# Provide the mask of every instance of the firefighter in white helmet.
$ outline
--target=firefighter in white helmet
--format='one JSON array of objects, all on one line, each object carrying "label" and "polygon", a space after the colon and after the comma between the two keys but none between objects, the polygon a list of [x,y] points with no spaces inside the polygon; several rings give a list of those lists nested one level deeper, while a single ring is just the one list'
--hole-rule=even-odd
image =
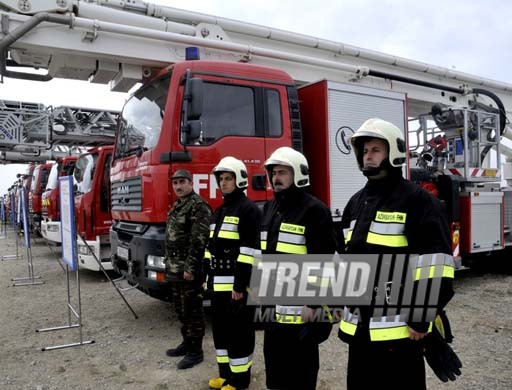
[{"label": "firefighter in white helmet", "polygon": [[[333,223],[331,213],[325,204],[304,190],[310,185],[309,167],[306,158],[299,152],[288,147],[281,147],[274,151],[264,164],[274,193],[274,198],[265,204],[262,223],[261,244],[263,254],[333,254],[336,246]],[[266,374],[266,386],[270,389],[315,389],[319,366],[319,343],[326,339],[331,329],[331,323],[307,323],[307,318],[301,314],[313,310],[304,306],[285,306],[275,305],[275,321],[265,324],[264,343],[264,351]]]},{"label": "firefighter in white helmet", "polygon": [[[342,223],[345,241],[344,252],[355,254],[436,254],[424,259],[436,259],[432,263],[424,264],[420,261],[408,264],[416,291],[419,283],[427,283],[431,289],[439,288],[439,298],[434,311],[440,312],[453,295],[452,281],[454,273],[454,265],[451,249],[449,228],[439,201],[430,194],[402,177],[402,171],[407,155],[406,143],[401,129],[389,122],[375,118],[364,122],[351,138],[351,142],[359,168],[368,179],[367,184],[350,199],[343,212]],[[374,388],[400,388],[425,389],[425,374],[422,339],[428,334],[432,319],[432,312],[426,317],[428,298],[419,302],[418,309],[413,311],[410,307],[393,308],[392,291],[397,291],[406,283],[388,280],[386,291],[377,285],[379,277],[375,276],[374,303],[381,299],[385,308],[368,306],[345,308],[339,331],[339,338],[349,343],[349,354],[347,376],[347,386],[348,390]],[[403,296],[411,302],[411,296]]]},{"label": "firefighter in white helmet", "polygon": [[213,213],[210,223],[210,237],[205,256],[209,270],[209,280],[213,287],[212,304],[212,329],[219,372],[219,376],[209,380],[209,388],[227,390],[249,388],[252,358],[255,343],[254,306],[247,306],[247,295],[254,258],[260,254],[259,233],[261,214],[257,206],[245,196],[244,190],[248,187],[249,179],[247,169],[243,162],[233,157],[229,156],[221,159],[213,171],[223,196],[223,204]]}]

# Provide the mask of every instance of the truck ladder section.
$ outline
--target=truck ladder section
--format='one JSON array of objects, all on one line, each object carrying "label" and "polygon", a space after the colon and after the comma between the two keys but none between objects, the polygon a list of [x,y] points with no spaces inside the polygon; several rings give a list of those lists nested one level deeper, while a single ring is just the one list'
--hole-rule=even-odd
[{"label": "truck ladder section", "polygon": [[0,158],[3,162],[24,161],[41,161],[70,154],[75,148],[77,153],[87,147],[114,143],[118,113],[95,109],[61,106],[55,108],[47,107],[42,104],[0,100]]},{"label": "truck ladder section", "polygon": [[[423,146],[422,154],[429,153],[428,159],[432,158],[431,163],[432,169],[443,174],[459,176],[464,182],[500,182],[501,178],[500,167],[501,163],[500,150],[499,129],[499,115],[495,113],[465,109],[454,109],[450,108],[439,111],[436,115],[426,114],[419,117],[419,126],[414,132],[419,145]],[[495,158],[491,158],[490,149],[496,150]]]}]

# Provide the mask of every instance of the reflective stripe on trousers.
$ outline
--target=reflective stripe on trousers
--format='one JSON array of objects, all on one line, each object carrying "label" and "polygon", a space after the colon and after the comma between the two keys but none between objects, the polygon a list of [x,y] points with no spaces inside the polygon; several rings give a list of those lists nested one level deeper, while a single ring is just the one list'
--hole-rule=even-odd
[{"label": "reflective stripe on trousers", "polygon": [[233,373],[238,373],[247,372],[252,365],[253,358],[252,354],[247,357],[239,358],[230,358],[229,360],[230,368]]},{"label": "reflective stripe on trousers", "polygon": [[227,349],[216,349],[216,357],[217,363],[229,363],[229,360],[228,353]]}]

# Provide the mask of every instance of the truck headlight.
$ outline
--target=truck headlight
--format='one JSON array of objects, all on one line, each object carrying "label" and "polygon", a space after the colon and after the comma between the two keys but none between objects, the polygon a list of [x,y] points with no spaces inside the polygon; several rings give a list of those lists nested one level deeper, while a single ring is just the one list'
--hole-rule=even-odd
[{"label": "truck headlight", "polygon": [[164,261],[165,257],[161,256],[149,255],[147,257],[147,264],[148,266],[158,268],[165,269],[165,265]]},{"label": "truck headlight", "polygon": [[87,246],[83,245],[79,245],[78,248],[78,250],[79,254],[84,255],[89,255],[90,253],[90,252]]}]

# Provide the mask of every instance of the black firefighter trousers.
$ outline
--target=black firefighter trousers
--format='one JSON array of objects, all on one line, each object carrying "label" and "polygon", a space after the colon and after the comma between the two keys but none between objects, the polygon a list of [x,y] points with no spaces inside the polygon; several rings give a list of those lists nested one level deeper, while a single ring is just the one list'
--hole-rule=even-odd
[{"label": "black firefighter trousers", "polygon": [[362,390],[378,388],[385,389],[403,389],[426,390],[425,367],[421,342],[407,339],[390,342],[372,342],[368,340],[355,340],[349,344],[349,349],[347,375],[347,390]]},{"label": "black firefighter trousers", "polygon": [[243,389],[249,387],[253,352],[255,347],[254,306],[246,306],[247,295],[245,293],[243,299],[239,301],[232,301],[231,296],[231,291],[226,292],[214,292],[212,299],[212,327],[214,343],[215,346],[220,377],[227,379],[226,384],[230,384],[238,389]]},{"label": "black firefighter trousers", "polygon": [[268,389],[277,389],[282,390],[291,389],[312,390],[316,388],[317,379],[319,367],[319,351],[318,342],[311,337],[302,337],[304,333],[305,324],[293,324],[267,323],[265,327],[264,340],[264,353],[266,373],[266,385]]}]

